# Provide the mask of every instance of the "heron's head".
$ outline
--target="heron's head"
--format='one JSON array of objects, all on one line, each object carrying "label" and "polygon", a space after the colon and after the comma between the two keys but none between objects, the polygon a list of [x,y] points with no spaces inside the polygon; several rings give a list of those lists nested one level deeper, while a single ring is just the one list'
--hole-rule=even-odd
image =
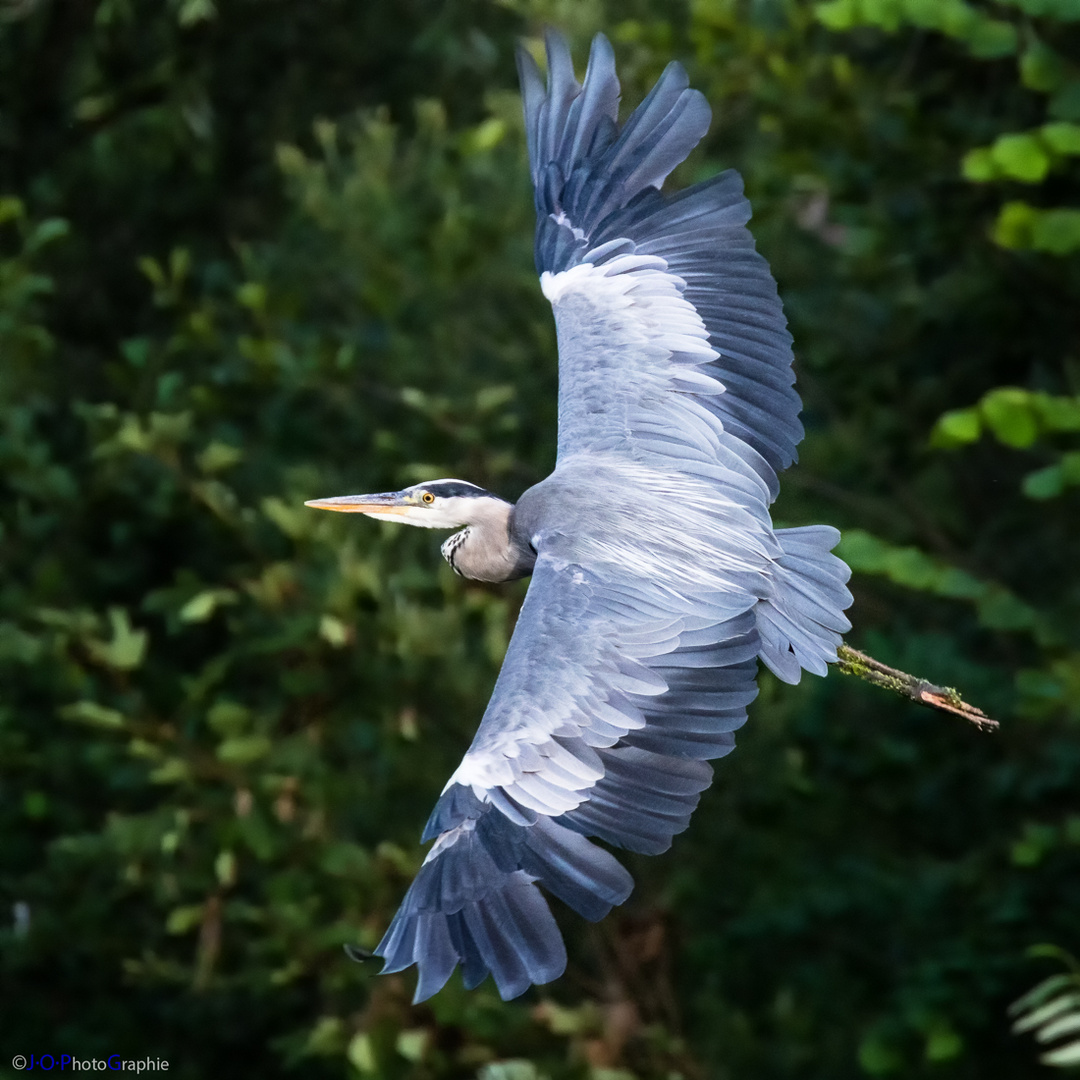
[{"label": "heron's head", "polygon": [[492,509],[510,507],[506,502],[479,486],[458,479],[441,479],[415,485],[398,492],[347,496],[306,501],[306,506],[340,512],[363,513],[370,517],[430,528],[458,528],[472,524],[488,516]]}]

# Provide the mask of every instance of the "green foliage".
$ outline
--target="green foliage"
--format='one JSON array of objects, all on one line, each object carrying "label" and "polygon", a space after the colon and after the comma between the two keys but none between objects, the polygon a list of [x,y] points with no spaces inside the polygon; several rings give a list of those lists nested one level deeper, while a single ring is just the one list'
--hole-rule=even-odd
[{"label": "green foliage", "polygon": [[23,201],[13,196],[2,196],[0,200],[0,284],[0,354],[3,358],[0,376],[7,394],[26,389],[24,380],[35,365],[49,357],[54,349],[54,339],[40,320],[44,299],[53,291],[52,279],[37,268],[47,248],[63,238],[68,232],[67,222],[54,218],[33,222],[28,219]]},{"label": "green foliage", "polygon": [[[893,33],[903,26],[935,30],[967,44],[973,55],[988,59],[1018,54],[1019,79],[1027,89],[1049,95],[1046,111],[1055,120],[1030,131],[1001,133],[991,145],[968,150],[961,162],[963,176],[973,182],[1016,181],[1027,184],[1041,184],[1064,159],[1080,154],[1080,126],[1070,121],[1080,120],[1080,69],[1045,41],[1038,30],[993,18],[989,13],[961,0],[925,2],[921,0],[829,0],[816,7],[818,18],[833,30],[848,30],[858,26],[874,26]],[[989,234],[1001,247],[1066,255],[1080,249],[1080,209],[1062,207],[1043,209],[1015,199],[1003,205]],[[1016,7],[1022,15],[1046,21],[1040,28],[1042,34],[1055,34],[1055,23],[1067,23],[1080,17],[1080,10],[1073,0],[998,0],[1004,6]]]},{"label": "green foliage", "polygon": [[1080,397],[1062,397],[1016,387],[999,387],[989,392],[974,406],[949,412],[940,417],[931,435],[931,444],[943,448],[954,448],[978,441],[985,429],[1004,445],[1018,449],[1030,448],[1041,436],[1059,432],[1074,433],[1080,430]]},{"label": "green foliage", "polygon": [[962,167],[964,176],[969,180],[980,182],[1009,178],[1030,183],[1038,183],[1045,179],[1055,159],[1080,154],[1080,125],[1058,121],[1046,124],[1030,133],[1001,135],[991,147],[972,150],[963,159]]},{"label": "green foliage", "polygon": [[847,529],[837,550],[855,573],[881,575],[900,587],[946,598],[973,603],[979,625],[992,630],[1024,631],[1031,633],[1042,643],[1053,643],[1058,635],[1041,621],[1038,611],[998,584],[979,581],[968,573],[932,557],[914,546],[898,547],[859,529]]},{"label": "green foliage", "polygon": [[1080,20],[1080,4],[1075,0],[996,0],[997,3],[1014,7],[1026,15],[1033,17],[1049,17],[1063,21]]},{"label": "green foliage", "polygon": [[1003,206],[991,230],[992,238],[1004,248],[1039,251],[1054,255],[1067,255],[1080,249],[1080,210],[1072,208],[1041,210],[1021,201],[1012,201]]},{"label": "green foliage", "polygon": [[[0,542],[0,859],[3,1050],[10,1055],[64,1045],[87,1057],[127,1048],[168,1058],[178,1076],[649,1078],[677,1076],[820,1078],[1022,1075],[1031,1057],[1000,1021],[1028,979],[1022,950],[1047,937],[1074,948],[1080,857],[1073,820],[1080,772],[1075,499],[1077,403],[1075,300],[1080,284],[1072,229],[1080,100],[1074,4],[1065,0],[965,3],[698,0],[688,5],[579,3],[267,5],[189,0],[157,6],[110,2],[85,10],[17,3],[0,24]],[[442,564],[430,534],[305,510],[304,499],[458,474],[513,497],[551,469],[556,422],[553,329],[531,265],[532,215],[512,61],[513,40],[549,22],[570,27],[580,58],[594,29],[612,32],[629,103],[677,56],[716,108],[716,127],[678,182],[739,167],[792,324],[808,435],[778,506],[786,524],[835,522],[855,572],[854,645],[963,691],[1004,724],[990,739],[836,677],[787,689],[766,676],[749,724],[683,838],[663,858],[631,861],[639,885],[629,906],[594,929],[563,915],[573,961],[566,978],[513,1004],[453,981],[428,1006],[411,1007],[411,979],[347,960],[342,945],[373,947],[423,856],[418,830],[481,717],[522,593],[462,583]]]},{"label": "green foliage", "polygon": [[[1015,387],[999,387],[987,393],[975,406],[948,412],[939,418],[931,434],[931,445],[951,449],[977,442],[985,429],[1004,445],[1017,449],[1029,449],[1039,441],[1058,433],[1074,434],[1080,430],[1080,398],[1050,395]],[[1032,499],[1045,500],[1060,496],[1070,487],[1080,484],[1080,451],[1069,450],[1060,453],[1057,461],[1027,474],[1020,483],[1024,494]]]},{"label": "green foliage", "polygon": [[1017,50],[1018,35],[1011,23],[992,17],[975,5],[962,0],[826,0],[816,6],[817,17],[832,30],[841,31],[864,25],[874,26],[893,33],[907,24],[923,30],[938,31],[965,44],[975,57],[990,58],[1009,55]]}]

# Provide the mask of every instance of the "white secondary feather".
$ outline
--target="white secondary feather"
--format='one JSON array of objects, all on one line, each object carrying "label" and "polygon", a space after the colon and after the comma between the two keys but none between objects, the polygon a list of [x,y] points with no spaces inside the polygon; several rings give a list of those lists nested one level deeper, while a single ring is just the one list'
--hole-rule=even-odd
[{"label": "white secondary feather", "polygon": [[[691,355],[704,360],[715,360],[719,355],[708,343],[708,331],[696,310],[684,297],[685,281],[668,271],[667,262],[658,256],[622,255],[598,266],[586,261],[558,274],[542,273],[540,282],[543,293],[556,309],[569,297],[583,297],[593,306],[612,314],[622,313],[618,335],[623,344],[656,341],[672,353]],[[702,386],[707,379],[714,393],[723,391],[722,383],[702,374]],[[605,320],[607,330],[611,330],[611,320]]]}]

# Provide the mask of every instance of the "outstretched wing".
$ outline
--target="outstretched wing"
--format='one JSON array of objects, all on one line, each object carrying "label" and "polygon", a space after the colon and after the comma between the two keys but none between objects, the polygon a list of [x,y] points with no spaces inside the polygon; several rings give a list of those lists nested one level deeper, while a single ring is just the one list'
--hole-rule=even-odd
[{"label": "outstretched wing", "polygon": [[772,278],[745,228],[750,211],[733,172],[666,200],[658,188],[709,126],[709,109],[674,64],[620,131],[616,118],[619,91],[609,44],[596,38],[583,87],[575,81],[565,42],[551,34],[547,89],[530,58],[520,56],[528,138],[538,208],[537,257],[543,287],[554,306],[560,351],[559,454],[555,473],[525,494],[515,510],[514,533],[538,552],[532,580],[489,707],[470,749],[437,804],[423,837],[435,842],[378,951],[391,971],[418,964],[417,1001],[439,990],[459,962],[470,987],[491,973],[505,999],[562,973],[566,950],[538,883],[587,918],[598,919],[628,896],[633,882],[618,861],[589,837],[637,852],[658,853],[683,829],[712,775],[707,760],[728,754],[754,695],[758,657],[789,682],[804,668],[823,673],[846,626],[847,568],[829,552],[840,536],[825,526],[774,532],[767,508],[801,437],[788,334]]},{"label": "outstretched wing", "polygon": [[723,440],[753,467],[775,498],[777,472],[792,464],[803,430],[798,418],[801,403],[793,387],[791,340],[773,279],[746,226],[751,214],[738,174],[731,170],[669,198],[659,192],[665,179],[707,132],[711,114],[703,95],[689,88],[684,68],[673,62],[620,131],[616,122],[619,91],[611,48],[604,36],[595,38],[583,87],[576,82],[565,42],[555,33],[548,36],[548,89],[529,55],[519,50],[519,68],[525,93],[526,127],[537,207],[536,261],[546,295],[554,303],[560,351],[559,456],[618,445],[630,454],[653,451],[676,458]]},{"label": "outstretched wing", "polygon": [[504,999],[561,975],[566,963],[561,937],[536,882],[590,920],[599,919],[629,895],[633,880],[613,856],[585,837],[650,854],[664,851],[685,826],[712,774],[705,760],[729,753],[755,691],[757,639],[751,610],[735,613],[723,597],[715,609],[641,580],[614,582],[604,572],[540,556],[492,698],[473,744],[436,806],[423,837],[436,841],[377,952],[386,958],[388,972],[418,964],[417,1001],[440,989],[460,961],[469,987],[491,972]]}]

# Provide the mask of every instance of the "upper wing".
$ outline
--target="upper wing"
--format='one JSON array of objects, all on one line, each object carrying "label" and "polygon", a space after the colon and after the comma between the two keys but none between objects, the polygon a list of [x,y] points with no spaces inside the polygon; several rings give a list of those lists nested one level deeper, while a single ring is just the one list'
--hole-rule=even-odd
[{"label": "upper wing", "polygon": [[601,448],[682,459],[720,441],[746,461],[776,497],[776,473],[793,462],[803,430],[798,418],[801,402],[793,387],[791,340],[772,276],[745,225],[751,214],[738,174],[731,170],[668,199],[659,193],[664,180],[709,129],[710,110],[702,94],[688,88],[685,70],[674,62],[620,130],[617,124],[618,84],[611,47],[602,35],[595,38],[583,87],[576,82],[565,41],[555,34],[548,35],[548,84],[546,90],[532,57],[519,50],[528,141],[537,205],[536,259],[544,289],[555,308],[560,354],[559,456]]}]

